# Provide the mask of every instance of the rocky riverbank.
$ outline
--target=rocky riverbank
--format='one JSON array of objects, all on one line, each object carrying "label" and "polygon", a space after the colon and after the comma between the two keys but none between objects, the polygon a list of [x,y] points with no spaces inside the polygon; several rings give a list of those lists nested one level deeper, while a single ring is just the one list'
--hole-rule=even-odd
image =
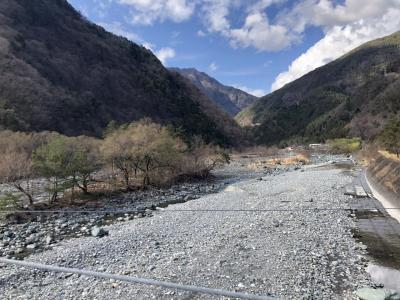
[{"label": "rocky riverbank", "polygon": [[69,238],[76,238],[93,235],[97,236],[95,229],[118,222],[123,222],[146,217],[152,217],[156,208],[161,208],[173,204],[186,202],[207,194],[217,192],[225,186],[225,180],[214,179],[210,181],[179,185],[168,189],[156,189],[131,192],[108,198],[104,198],[79,207],[56,209],[56,212],[26,212],[8,214],[5,220],[1,221],[0,230],[0,255],[9,258],[21,258],[45,250],[51,249],[56,243]]},{"label": "rocky riverbank", "polygon": [[[276,176],[299,168],[295,166],[290,167],[286,166],[267,167],[257,171],[251,170],[247,167],[252,161],[261,159],[258,157],[254,158],[240,158],[235,160],[228,166],[215,170],[212,177],[207,180],[190,183],[179,184],[166,189],[159,189],[141,190],[124,193],[110,197],[106,197],[78,206],[51,209],[47,211],[36,212],[2,213],[0,221],[0,256],[8,258],[21,259],[35,253],[51,249],[59,242],[67,239],[83,237],[92,235],[96,236],[99,228],[119,222],[123,222],[146,217],[152,217],[155,210],[164,208],[174,204],[187,202],[208,194],[219,192],[228,184],[252,178],[259,178],[264,175]],[[45,182],[39,179],[34,181],[38,188],[45,186]],[[0,192],[9,192],[10,188],[6,186],[0,186]],[[42,201],[46,198],[44,192],[39,194],[40,198],[36,199]]]},{"label": "rocky riverbank", "polygon": [[[365,246],[356,242],[352,234],[355,222],[348,212],[342,210],[332,211],[314,209],[348,206],[349,197],[344,195],[343,189],[353,178],[348,174],[336,169],[317,169],[307,168],[269,175],[256,174],[253,179],[243,180],[232,184],[232,177],[225,180],[216,193],[206,195],[194,200],[170,206],[163,210],[150,211],[153,217],[124,220],[104,227],[110,234],[99,239],[88,235],[63,241],[47,251],[30,255],[29,260],[45,263],[169,281],[273,296],[286,299],[312,299],[353,298],[355,289],[372,284],[366,270]],[[210,299],[210,296],[194,295],[177,291],[131,285],[64,274],[56,275],[4,266],[0,270],[1,294],[22,299],[45,299],[49,297],[64,299],[165,299]],[[255,211],[239,211],[251,209]]]}]

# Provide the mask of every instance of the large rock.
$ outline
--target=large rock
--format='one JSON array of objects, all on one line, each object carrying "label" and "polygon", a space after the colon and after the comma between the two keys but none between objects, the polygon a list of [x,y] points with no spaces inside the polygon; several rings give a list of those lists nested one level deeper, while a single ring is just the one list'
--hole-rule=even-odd
[{"label": "large rock", "polygon": [[380,288],[380,289],[369,288],[365,287],[365,288],[358,289],[355,293],[360,299],[365,300],[400,300],[400,294],[397,292],[393,290]]},{"label": "large rock", "polygon": [[96,226],[94,227],[93,227],[91,231],[91,235],[94,237],[98,237],[100,238],[108,235],[109,233],[108,231],[102,228]]}]

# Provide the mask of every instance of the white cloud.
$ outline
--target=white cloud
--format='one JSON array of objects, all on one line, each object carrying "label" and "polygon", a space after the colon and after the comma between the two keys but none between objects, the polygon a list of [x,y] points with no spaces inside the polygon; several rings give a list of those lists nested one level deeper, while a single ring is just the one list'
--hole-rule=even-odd
[{"label": "white cloud", "polygon": [[244,26],[239,29],[234,29],[230,30],[231,45],[234,47],[249,47],[251,46],[259,50],[272,51],[277,51],[289,46],[292,42],[292,39],[287,29],[280,25],[270,25],[266,14],[257,11],[252,13],[247,16]]},{"label": "white cloud", "polygon": [[374,0],[370,1],[360,0],[345,0],[343,4],[334,5],[332,0],[304,0],[297,3],[293,9],[287,14],[283,14],[281,21],[295,30],[300,32],[304,30],[305,26],[310,25],[326,27],[343,26],[365,19],[372,18],[380,18],[390,9],[394,7],[399,7],[399,0]]},{"label": "white cloud", "polygon": [[245,92],[249,94],[260,98],[261,97],[266,95],[267,93],[267,91],[266,90],[258,89],[251,89],[245,86],[241,85],[234,85],[234,87]]},{"label": "white cloud", "polygon": [[232,86],[245,92],[252,95],[257,97],[261,97],[267,94],[267,91],[262,89],[252,89],[242,85],[234,85],[236,84],[232,85]]},{"label": "white cloud", "polygon": [[212,62],[209,66],[209,70],[213,72],[217,70],[218,69],[218,65],[214,62]]},{"label": "white cloud", "polygon": [[[368,12],[372,17],[369,18],[365,17],[359,20],[344,26],[337,25],[332,27],[327,26],[325,36],[319,41],[291,63],[288,70],[279,74],[275,81],[272,85],[271,90],[275,90],[313,70],[333,60],[338,58],[356,47],[370,40],[385,36],[399,30],[400,26],[400,3],[398,2],[397,7],[386,7],[386,13],[382,16],[372,13],[371,9],[364,10],[360,8],[360,14],[364,16]],[[346,13],[342,13],[341,21],[346,16],[355,18],[354,14]],[[349,5],[358,0],[349,0],[345,3]],[[379,8],[380,12],[383,9]]]},{"label": "white cloud", "polygon": [[227,34],[230,28],[230,23],[227,17],[229,14],[230,9],[233,4],[231,0],[206,0],[203,7],[204,19],[206,25],[209,32],[218,32],[223,34]]},{"label": "white cloud", "polygon": [[165,20],[170,20],[174,22],[181,22],[186,20],[190,18],[194,11],[195,3],[185,0],[118,0],[119,3],[128,5],[132,7],[132,22],[136,24],[150,25],[157,21],[163,22]]},{"label": "white cloud", "polygon": [[[199,15],[206,27],[206,31],[200,30],[196,33],[200,37],[206,36],[206,32],[219,34],[229,41],[230,45],[235,48],[244,48],[251,47],[261,51],[279,51],[301,41],[302,35],[307,27],[312,26],[320,27],[327,32],[336,26],[345,26],[362,20],[377,19],[386,14],[390,8],[399,7],[400,0],[345,0],[340,4],[335,4],[333,0],[303,0],[295,1],[293,5],[287,0],[96,0],[104,10],[113,1],[126,5],[131,8],[132,22],[136,24],[149,25],[167,20],[175,22],[183,22],[193,16],[195,11],[199,7]],[[270,18],[267,13],[273,5],[279,5],[283,3],[289,3],[277,16]],[[241,25],[233,25],[233,17],[243,16],[244,12],[244,18],[235,20],[235,24]],[[240,12],[233,14],[234,10]]]},{"label": "white cloud", "polygon": [[161,48],[161,49],[155,52],[155,54],[158,58],[163,64],[164,65],[166,65],[167,61],[168,60],[175,57],[176,53],[174,49],[167,47],[163,48]]},{"label": "white cloud", "polygon": [[246,89],[248,90],[243,90],[246,92],[254,96],[258,97],[262,97],[266,95],[267,94],[266,90],[258,89]]},{"label": "white cloud", "polygon": [[[241,47],[243,48],[252,47],[258,50],[265,51],[275,51],[280,50],[290,45],[296,38],[285,27],[278,24],[271,24],[265,11],[270,6],[275,3],[286,1],[284,0],[231,0],[206,0],[203,7],[205,24],[209,32],[214,33],[218,33],[229,40],[231,46],[235,48]],[[232,27],[229,17],[231,9],[239,8],[246,12],[246,16],[241,27]]]},{"label": "white cloud", "polygon": [[151,51],[154,52],[155,45],[151,43],[145,42],[142,44],[142,46]]},{"label": "white cloud", "polygon": [[[209,33],[218,33],[228,40],[233,48],[240,47],[244,48],[251,47],[261,51],[278,51],[289,47],[301,41],[303,34],[307,27],[314,26],[322,28],[327,35],[334,27],[339,26],[345,27],[358,22],[363,27],[371,21],[382,23],[382,17],[392,9],[400,7],[400,0],[345,0],[340,4],[336,4],[331,0],[305,0],[297,1],[292,7],[288,6],[279,14],[271,20],[268,16],[268,11],[272,5],[278,5],[288,0],[201,0],[204,22]],[[232,11],[239,8],[246,13],[242,26],[233,26],[232,17]],[[350,42],[350,47],[359,44],[360,40],[364,41],[375,37],[377,35],[361,33],[364,37],[356,37],[354,42]],[[331,57],[323,57],[322,59],[316,58],[316,60],[329,61]],[[334,49],[332,57],[337,57]],[[381,35],[385,34],[389,31],[384,31]],[[394,19],[400,19],[396,15]],[[349,48],[347,43],[345,49]]]},{"label": "white cloud", "polygon": [[[310,27],[320,27],[323,31],[324,37],[299,57],[293,61],[287,70],[279,75],[272,86],[274,90],[318,67],[339,57],[348,51],[366,41],[389,34],[400,29],[400,0],[341,0],[339,4],[333,0],[300,0],[291,2],[287,0],[94,0],[101,4],[101,9],[107,9],[110,2],[117,2],[131,7],[132,23],[149,25],[168,20],[175,22],[182,22],[192,17],[198,8],[197,14],[203,21],[205,29],[197,31],[197,35],[201,37],[218,34],[228,41],[233,48],[246,48],[250,47],[262,51],[279,51],[300,42],[306,29]],[[155,45],[148,45],[134,33],[122,29],[119,23],[108,24],[107,29],[117,34],[125,36],[130,39],[148,46],[154,50]],[[164,63],[169,59],[175,56],[175,51],[170,48],[162,48],[156,53]],[[269,16],[270,6],[285,4],[278,15]],[[219,66],[210,64],[209,69],[214,72]]]},{"label": "white cloud", "polygon": [[201,37],[205,37],[206,35],[202,30],[198,30],[197,32],[197,36]]}]

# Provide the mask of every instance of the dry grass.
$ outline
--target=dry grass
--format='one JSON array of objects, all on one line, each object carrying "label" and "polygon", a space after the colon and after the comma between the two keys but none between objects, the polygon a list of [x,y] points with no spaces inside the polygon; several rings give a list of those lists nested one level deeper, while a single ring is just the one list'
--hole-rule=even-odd
[{"label": "dry grass", "polygon": [[397,155],[384,150],[379,150],[378,152],[383,156],[386,158],[396,161],[400,162],[400,159]]},{"label": "dry grass", "polygon": [[279,157],[266,160],[260,160],[253,162],[248,165],[248,168],[252,170],[257,170],[262,169],[268,167],[274,167],[280,165],[284,166],[303,165],[310,163],[310,161],[307,155],[305,154],[298,154],[294,156],[284,157]]},{"label": "dry grass", "polygon": [[310,161],[308,157],[306,155],[302,154],[297,154],[299,155],[289,157],[281,158],[277,158],[271,159],[267,161],[267,164],[274,165],[282,165],[287,166],[301,164],[308,164]]}]

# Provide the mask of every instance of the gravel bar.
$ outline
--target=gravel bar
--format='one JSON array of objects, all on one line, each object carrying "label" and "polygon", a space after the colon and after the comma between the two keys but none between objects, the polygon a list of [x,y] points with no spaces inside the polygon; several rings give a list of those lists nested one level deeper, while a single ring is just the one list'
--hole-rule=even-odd
[{"label": "gravel bar", "polygon": [[[356,223],[347,210],[317,211],[299,209],[344,207],[348,206],[350,198],[344,195],[344,187],[353,181],[353,177],[336,169],[313,169],[309,168],[240,182],[227,186],[224,191],[204,196],[198,199],[156,210],[152,217],[131,220],[104,227],[110,234],[102,238],[84,237],[62,241],[52,249],[29,256],[26,260],[40,263],[148,278],[182,284],[237,291],[260,295],[268,295],[284,299],[352,299],[357,288],[372,285],[366,270],[365,246],[356,242],[351,233]],[[5,299],[209,299],[212,296],[93,278],[68,274],[58,274],[0,265],[0,295]],[[267,212],[247,211],[240,212],[239,209],[287,209],[292,211]],[[236,210],[234,211],[196,211],[196,210]]]}]

